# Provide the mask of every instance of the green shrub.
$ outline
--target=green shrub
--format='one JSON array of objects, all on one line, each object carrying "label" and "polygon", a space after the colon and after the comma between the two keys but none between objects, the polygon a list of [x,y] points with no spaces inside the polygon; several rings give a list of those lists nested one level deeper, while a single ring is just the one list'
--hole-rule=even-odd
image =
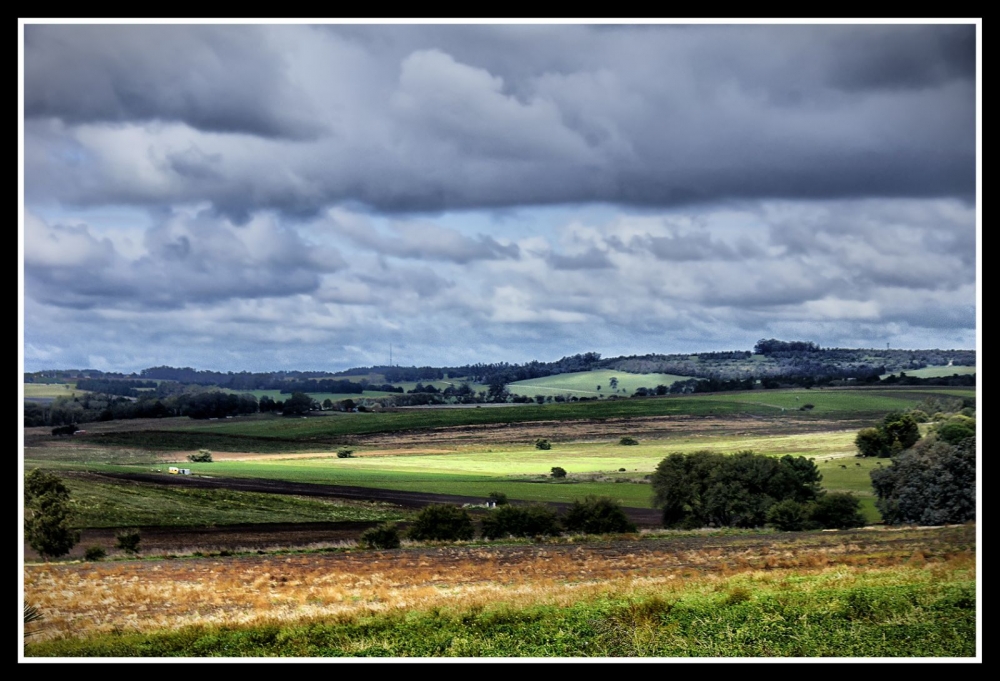
[{"label": "green shrub", "polygon": [[133,555],[138,553],[141,538],[138,529],[121,529],[116,534],[116,548],[123,551],[128,554]]},{"label": "green shrub", "polygon": [[792,499],[787,499],[771,506],[767,513],[767,523],[780,531],[800,531],[805,529],[808,519],[807,506]]},{"label": "green shrub", "polygon": [[364,531],[360,538],[360,543],[363,547],[371,549],[390,549],[399,548],[400,544],[400,538],[399,533],[395,525],[390,523],[385,523],[376,527],[370,528]]},{"label": "green shrub", "polygon": [[588,534],[625,533],[638,531],[635,524],[631,522],[618,503],[607,497],[588,496],[583,500],[575,500],[563,519],[563,524],[566,529],[572,532],[579,532]]},{"label": "green shrub", "polygon": [[628,446],[634,445],[638,445],[639,441],[629,436],[623,436],[619,441],[619,445]]},{"label": "green shrub", "polygon": [[556,478],[565,478],[567,474],[566,470],[561,467],[556,466],[551,468],[550,473],[551,477]]},{"label": "green shrub", "polygon": [[503,506],[494,511],[482,521],[482,535],[489,539],[497,539],[509,536],[521,537],[542,536],[554,536],[560,534],[560,529],[557,516],[551,508],[540,504],[535,504],[527,506],[515,506],[509,505]]},{"label": "green shrub", "polygon": [[508,496],[504,493],[495,491],[489,494],[489,499],[494,502],[495,506],[504,506],[509,504]]},{"label": "green shrub", "polygon": [[540,438],[536,440],[534,445],[536,449],[543,450],[551,450],[551,444],[548,439]]},{"label": "green shrub", "polygon": [[91,546],[86,549],[84,556],[85,560],[90,561],[100,561],[106,557],[106,551],[100,546]]},{"label": "green shrub", "polygon": [[191,454],[187,456],[187,459],[192,462],[198,462],[205,463],[213,461],[211,452],[208,450],[202,449],[196,454]]},{"label": "green shrub", "polygon": [[419,513],[409,531],[408,536],[412,539],[421,541],[428,540],[455,541],[473,539],[474,531],[471,518],[465,510],[453,505],[442,504],[428,506]]},{"label": "green shrub", "polygon": [[353,458],[353,450],[348,448],[342,448],[337,449],[337,458]]},{"label": "green shrub", "polygon": [[830,529],[847,529],[857,527],[862,527],[867,523],[864,517],[860,512],[860,501],[850,493],[842,493],[836,492],[823,495],[812,505],[809,515],[809,520],[823,528]]}]

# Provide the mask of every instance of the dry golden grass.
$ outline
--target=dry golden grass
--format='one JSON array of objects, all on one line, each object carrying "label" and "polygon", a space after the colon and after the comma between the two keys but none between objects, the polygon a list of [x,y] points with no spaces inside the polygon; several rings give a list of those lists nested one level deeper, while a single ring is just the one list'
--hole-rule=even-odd
[{"label": "dry golden grass", "polygon": [[958,572],[975,573],[975,552],[931,539],[933,531],[922,537],[886,540],[884,535],[811,536],[774,543],[739,543],[700,546],[670,541],[609,542],[575,545],[468,546],[378,551],[102,563],[30,565],[25,567],[25,598],[44,614],[46,625],[37,639],[84,635],[115,630],[145,631],[197,624],[247,624],[335,617],[347,619],[374,612],[438,608],[466,610],[503,604],[514,608],[545,604],[565,606],[603,596],[627,596],[655,589],[660,593],[696,590],[728,590],[733,582],[777,589],[791,578],[813,575],[840,581],[891,579],[895,581],[940,579]]}]

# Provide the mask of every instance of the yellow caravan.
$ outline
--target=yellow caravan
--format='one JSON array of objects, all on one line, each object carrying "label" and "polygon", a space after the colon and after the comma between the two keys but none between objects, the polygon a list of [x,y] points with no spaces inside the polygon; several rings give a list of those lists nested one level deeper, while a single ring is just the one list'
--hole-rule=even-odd
[{"label": "yellow caravan", "polygon": [[168,468],[168,473],[173,474],[177,474],[179,473],[179,469],[180,468],[172,466]]}]

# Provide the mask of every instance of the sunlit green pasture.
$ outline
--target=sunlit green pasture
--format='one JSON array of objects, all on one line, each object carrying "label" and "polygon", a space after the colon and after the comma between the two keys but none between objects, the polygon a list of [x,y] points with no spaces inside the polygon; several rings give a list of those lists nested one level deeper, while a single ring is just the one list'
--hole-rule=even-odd
[{"label": "sunlit green pasture", "polygon": [[[661,384],[668,386],[677,381],[686,380],[690,377],[659,373],[639,374],[608,370],[596,370],[561,374],[514,382],[508,385],[508,389],[512,394],[534,396],[540,394],[544,396],[552,396],[556,394],[565,394],[590,397],[607,396],[613,394],[632,395],[638,387],[644,387],[652,389]],[[617,388],[613,390],[609,382],[613,378],[617,378]]]},{"label": "sunlit green pasture", "polygon": [[[957,374],[961,375],[970,374],[976,374],[976,366],[930,366],[918,369],[906,370],[904,373],[908,376],[924,378],[948,377]],[[893,375],[898,375],[899,371],[895,374],[885,374],[881,378]]]},{"label": "sunlit green pasture", "polygon": [[[216,462],[208,464],[184,463],[197,475],[253,477],[325,484],[352,485],[483,497],[493,491],[502,491],[515,500],[569,501],[590,494],[608,495],[630,506],[650,507],[651,487],[643,481],[666,455],[707,449],[728,454],[747,449],[774,456],[791,455],[813,457],[828,478],[824,486],[831,490],[870,493],[870,485],[861,478],[873,466],[866,461],[863,468],[854,465],[854,431],[835,431],[795,435],[762,437],[694,437],[644,441],[634,447],[608,443],[557,443],[550,451],[521,446],[491,447],[463,447],[447,453],[417,454],[403,450],[393,453],[356,451],[354,458],[337,458],[334,452],[318,452],[314,458],[266,458]],[[553,480],[549,474],[555,465],[569,472],[564,481]],[[849,463],[850,470],[840,468],[842,460]]]},{"label": "sunlit green pasture", "polygon": [[75,383],[52,383],[48,384],[36,383],[23,383],[24,398],[42,398],[69,397],[75,395],[83,395],[86,391],[75,390]]}]

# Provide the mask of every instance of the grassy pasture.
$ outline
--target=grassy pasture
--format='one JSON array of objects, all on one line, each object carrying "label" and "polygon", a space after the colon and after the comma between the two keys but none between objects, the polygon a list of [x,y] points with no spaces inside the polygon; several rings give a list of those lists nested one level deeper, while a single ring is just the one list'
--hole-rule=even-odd
[{"label": "grassy pasture", "polygon": [[[906,390],[895,393],[890,390],[807,390],[803,389],[722,393],[700,395],[558,404],[512,406],[501,409],[482,408],[409,410],[389,413],[334,414],[306,419],[266,418],[217,421],[192,421],[183,425],[170,424],[167,429],[264,438],[303,439],[453,426],[552,420],[599,419],[665,415],[701,415],[756,414],[773,416],[785,410],[786,415],[801,418],[820,417],[835,418],[878,418],[892,410],[903,410],[916,406],[926,395],[941,394],[975,396],[975,391]],[[809,402],[815,406],[806,413],[798,409]]]},{"label": "grassy pasture", "polygon": [[24,396],[26,399],[35,398],[41,398],[70,397],[74,395],[83,395],[87,391],[76,390],[75,383],[49,383],[45,384],[37,383],[23,383]]},{"label": "grassy pasture", "polygon": [[[646,374],[638,374],[608,370],[596,370],[561,374],[515,382],[508,385],[508,390],[514,394],[533,397],[539,394],[549,396],[564,394],[586,397],[607,396],[613,394],[631,396],[638,387],[654,388],[660,384],[668,386],[677,381],[689,379],[689,377],[658,373]],[[614,377],[618,379],[618,390],[612,390],[608,382]],[[599,392],[597,386],[602,387]]]},{"label": "grassy pasture", "polygon": [[[491,491],[502,491],[513,499],[536,501],[570,501],[591,494],[610,496],[629,506],[651,508],[651,487],[642,481],[668,453],[686,453],[703,449],[727,453],[748,449],[774,456],[813,456],[824,475],[824,487],[832,491],[850,491],[864,497],[871,494],[867,475],[875,462],[853,458],[855,430],[771,436],[682,437],[644,441],[635,447],[603,442],[580,442],[560,444],[545,452],[528,446],[459,447],[442,453],[416,453],[406,450],[391,451],[359,449],[354,458],[338,459],[333,451],[317,452],[315,457],[297,458],[246,455],[237,460],[222,460],[207,464],[185,463],[197,475],[261,478],[486,497]],[[88,465],[63,459],[62,466],[95,470],[130,470],[119,463],[94,464],[103,460],[99,449],[88,454]],[[560,465],[570,473],[566,480],[556,481],[549,477],[551,467]],[[877,520],[873,505],[867,503],[869,520]],[[50,460],[45,465],[59,467],[59,462]],[[174,457],[184,463],[183,455]]]},{"label": "grassy pasture", "polygon": [[[956,374],[962,375],[969,374],[976,374],[976,366],[930,366],[924,368],[909,370],[903,372],[908,376],[923,378],[947,377]],[[898,375],[898,371],[896,374],[886,374],[880,377],[885,378],[892,375]]]},{"label": "grassy pasture", "polygon": [[74,525],[78,527],[167,526],[191,526],[289,522],[383,521],[403,519],[404,514],[393,507],[383,504],[338,500],[329,500],[238,491],[189,489],[122,483],[111,483],[71,477],[66,477],[65,482],[70,491]]}]

